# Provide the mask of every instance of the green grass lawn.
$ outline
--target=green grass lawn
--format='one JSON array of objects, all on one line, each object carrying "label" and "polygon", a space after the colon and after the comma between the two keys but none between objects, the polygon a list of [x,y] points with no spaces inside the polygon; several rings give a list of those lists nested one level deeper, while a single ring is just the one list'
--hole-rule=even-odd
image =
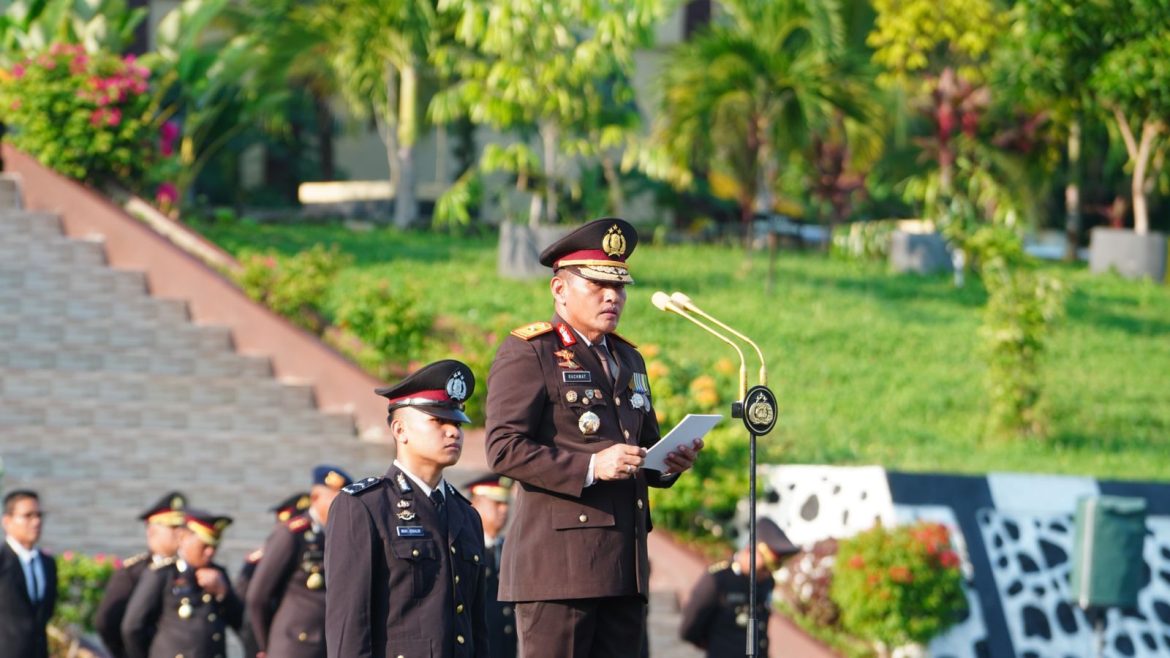
[{"label": "green grass lawn", "polygon": [[[649,302],[654,290],[684,291],[709,312],[757,340],[768,359],[769,382],[782,404],[776,430],[760,444],[768,461],[792,463],[879,464],[902,470],[976,473],[999,470],[1087,474],[1115,479],[1170,479],[1170,395],[1166,375],[1170,365],[1170,289],[1091,274],[1078,267],[1051,266],[1071,288],[1065,317],[1055,329],[1045,371],[1052,430],[1047,441],[987,442],[982,437],[985,372],[978,333],[985,294],[978,281],[956,290],[947,277],[927,278],[890,274],[883,264],[842,262],[819,254],[783,252],[778,259],[773,293],[765,292],[768,262],[760,253],[747,266],[742,251],[730,247],[642,245],[631,261],[634,277],[620,332],[640,345],[655,344],[675,359],[710,364],[733,353],[723,344],[677,317],[658,312]],[[239,223],[200,226],[207,236],[236,254],[245,249],[275,249],[288,255],[318,243],[337,244],[355,260],[339,277],[330,299],[334,305],[360,277],[375,277],[426,291],[422,302],[434,313],[497,329],[547,319],[552,311],[546,281],[516,282],[497,277],[494,238],[462,238],[385,230],[357,233],[338,226],[282,226]]]}]

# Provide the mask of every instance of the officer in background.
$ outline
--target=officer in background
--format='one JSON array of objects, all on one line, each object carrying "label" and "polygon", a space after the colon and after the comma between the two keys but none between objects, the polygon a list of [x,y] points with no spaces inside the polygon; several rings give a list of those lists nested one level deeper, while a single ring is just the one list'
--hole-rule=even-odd
[{"label": "officer in background", "polygon": [[427,365],[394,386],[376,390],[389,400],[389,425],[398,456],[383,478],[369,477],[343,489],[332,505],[326,530],[326,636],[329,658],[420,656],[443,658],[487,656],[483,526],[469,502],[444,480],[443,470],[459,461],[463,444],[462,424],[470,422],[462,407],[474,389],[475,379],[467,365],[451,359]]},{"label": "officer in background", "polygon": [[121,567],[113,573],[107,583],[105,591],[96,611],[94,621],[96,629],[112,658],[125,658],[126,654],[122,641],[121,626],[127,604],[136,585],[149,566],[173,559],[178,549],[181,530],[185,522],[184,510],[187,506],[187,497],[179,491],[171,491],[159,499],[138,517],[144,524],[148,551],[134,555],[124,560]]},{"label": "officer in background", "polygon": [[326,658],[324,632],[326,599],[324,573],[324,536],[330,506],[342,487],[352,484],[352,478],[336,466],[321,465],[313,468],[309,510],[292,517],[275,528],[265,543],[263,555],[252,579],[245,600],[246,610],[260,655],[276,658]]},{"label": "officer in background", "polygon": [[179,549],[174,559],[150,567],[142,577],[128,603],[122,626],[123,640],[127,656],[134,658],[221,658],[226,655],[226,631],[228,627],[239,630],[244,605],[232,588],[226,571],[212,561],[225,529],[231,524],[231,517],[213,515],[201,510],[188,509]]},{"label": "officer in background", "polygon": [[511,495],[512,480],[486,472],[466,485],[472,506],[479,514],[484,528],[486,602],[489,654],[490,658],[514,658],[517,654],[517,639],[513,606],[510,602],[498,602],[499,570],[504,543],[504,530],[507,524]]},{"label": "officer in background", "polygon": [[[294,515],[309,510],[311,500],[309,492],[296,492],[268,510],[274,514],[278,526],[288,521]],[[248,554],[234,582],[235,588],[240,599],[246,602],[248,587],[264,552],[263,546]],[[244,655],[248,658],[255,658],[260,650],[253,632],[246,604],[244,617],[238,634],[244,649]],[[274,613],[280,599],[269,601],[270,611]]]},{"label": "officer in background", "polygon": [[[684,609],[680,633],[683,639],[706,651],[707,658],[721,658],[746,655],[747,627],[750,616],[750,556],[749,547],[745,546],[730,559],[712,565],[696,584]],[[774,582],[771,574],[782,566],[783,562],[799,551],[774,522],[766,518],[758,520],[756,553],[757,609],[759,650],[756,655],[768,656],[767,630]]]}]

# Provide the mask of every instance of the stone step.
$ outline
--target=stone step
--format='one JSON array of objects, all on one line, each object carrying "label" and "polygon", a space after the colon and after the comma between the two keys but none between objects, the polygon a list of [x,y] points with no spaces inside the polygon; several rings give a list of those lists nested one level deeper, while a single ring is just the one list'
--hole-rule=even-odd
[{"label": "stone step", "polygon": [[65,322],[77,319],[92,319],[101,318],[113,321],[159,322],[177,324],[188,324],[190,318],[186,303],[180,300],[155,298],[146,296],[121,297],[105,292],[88,295],[72,295],[65,293],[48,297],[24,295],[19,291],[0,288],[0,317],[12,315],[23,319],[37,317],[50,317]]},{"label": "stone step", "polygon": [[[62,224],[59,216],[53,213],[23,210],[5,209],[9,206],[0,205],[0,233],[20,235],[24,237],[33,235],[48,238],[63,236]],[[0,236],[0,241],[6,239]]]},{"label": "stone step", "polygon": [[0,368],[0,398],[15,399],[32,398],[65,399],[83,398],[106,403],[179,403],[197,407],[235,404],[244,407],[264,407],[291,410],[316,409],[313,386],[301,384],[285,384],[269,378],[246,379],[223,377],[200,377],[157,375],[133,372],[76,372],[65,378],[57,370]]},{"label": "stone step", "polygon": [[39,298],[67,295],[105,293],[125,297],[147,294],[146,276],[142,273],[104,268],[80,267],[64,265],[47,268],[30,269],[22,264],[0,263],[0,289],[22,292],[26,296],[35,295]]},{"label": "stone step", "polygon": [[105,266],[107,262],[103,242],[59,237],[21,236],[13,234],[5,234],[0,240],[0,260],[25,264],[31,268],[43,267],[62,263],[83,266]]},{"label": "stone step", "polygon": [[23,206],[19,185],[17,180],[14,176],[7,174],[0,174],[0,214],[17,211]]},{"label": "stone step", "polygon": [[39,426],[51,431],[56,428],[75,425],[126,430],[146,430],[171,429],[201,432],[234,431],[264,434],[291,432],[311,434],[318,433],[333,436],[355,433],[352,416],[348,414],[328,414],[311,409],[296,412],[274,407],[240,408],[233,405],[220,405],[196,407],[180,403],[130,403],[96,402],[85,398],[61,399],[0,399],[0,427],[19,425]]},{"label": "stone step", "polygon": [[27,369],[55,369],[63,373],[99,371],[222,377],[269,377],[272,373],[270,361],[266,358],[242,356],[234,353],[206,354],[162,352],[155,350],[130,349],[110,351],[99,347],[79,346],[62,346],[58,348],[32,346],[16,351],[0,350],[0,368]]},{"label": "stone step", "polygon": [[202,354],[233,351],[232,331],[225,327],[185,325],[171,326],[161,323],[135,323],[112,322],[96,318],[73,322],[66,322],[44,317],[22,318],[11,316],[0,317],[0,339],[14,347],[33,346],[80,346],[103,347],[113,350],[130,349],[150,349],[164,351],[179,351],[188,350]]}]

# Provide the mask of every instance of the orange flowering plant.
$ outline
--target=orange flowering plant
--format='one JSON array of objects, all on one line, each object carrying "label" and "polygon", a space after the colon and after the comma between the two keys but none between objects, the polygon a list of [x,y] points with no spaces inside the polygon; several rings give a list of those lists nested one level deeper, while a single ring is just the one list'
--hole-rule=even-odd
[{"label": "orange flowering plant", "polygon": [[94,632],[94,616],[110,576],[122,564],[117,558],[99,553],[92,556],[66,551],[57,556],[58,582],[58,599],[52,623],[59,628],[66,628],[88,632]]},{"label": "orange flowering plant", "polygon": [[889,529],[880,525],[840,542],[829,596],[840,609],[842,626],[853,634],[889,647],[915,643],[925,643],[958,620],[966,609],[966,600],[962,585],[961,560],[953,547],[947,527],[939,523],[919,522]]}]

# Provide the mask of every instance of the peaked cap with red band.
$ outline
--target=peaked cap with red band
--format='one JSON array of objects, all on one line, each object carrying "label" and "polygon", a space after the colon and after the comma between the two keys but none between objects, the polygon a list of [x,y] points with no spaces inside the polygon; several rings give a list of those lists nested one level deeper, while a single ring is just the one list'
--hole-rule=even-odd
[{"label": "peaked cap with red band", "polygon": [[470,367],[457,360],[445,359],[425,366],[393,386],[375,389],[375,393],[389,399],[388,413],[403,407],[412,407],[433,416],[462,423],[470,423],[470,419],[464,412],[464,404],[474,391],[475,379]]},{"label": "peaked cap with red band", "polygon": [[224,530],[233,523],[232,517],[211,514],[202,510],[188,509],[186,513],[186,527],[194,533],[204,544],[214,547],[219,545]]},{"label": "peaked cap with red band", "polygon": [[305,511],[310,507],[311,499],[309,492],[297,492],[273,506],[269,511],[274,513],[278,522],[286,521],[294,515]]},{"label": "peaked cap with red band", "polygon": [[187,500],[185,495],[178,491],[171,491],[163,496],[140,515],[139,519],[148,523],[163,525],[173,527],[178,527],[183,525],[185,521],[184,510],[187,506]]},{"label": "peaked cap with red band", "polygon": [[585,278],[596,281],[632,284],[634,279],[630,276],[627,260],[637,246],[638,236],[636,229],[628,221],[618,218],[602,218],[588,223],[573,231],[545,249],[540,256],[540,263],[555,270],[572,267],[576,273]]}]

